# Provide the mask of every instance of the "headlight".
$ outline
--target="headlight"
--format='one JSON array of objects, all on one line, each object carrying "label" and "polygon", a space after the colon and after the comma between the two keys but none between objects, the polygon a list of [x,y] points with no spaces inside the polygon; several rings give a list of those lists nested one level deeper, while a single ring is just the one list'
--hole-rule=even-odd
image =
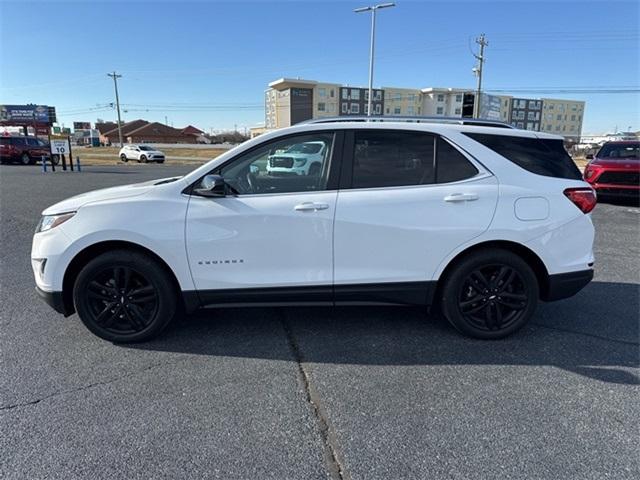
[{"label": "headlight", "polygon": [[298,158],[294,160],[297,162],[295,166],[298,167],[304,166],[307,162],[307,158]]},{"label": "headlight", "polygon": [[77,212],[68,212],[59,214],[55,215],[46,215],[41,218],[36,228],[36,233],[44,232],[56,227],[65,222],[74,216]]}]

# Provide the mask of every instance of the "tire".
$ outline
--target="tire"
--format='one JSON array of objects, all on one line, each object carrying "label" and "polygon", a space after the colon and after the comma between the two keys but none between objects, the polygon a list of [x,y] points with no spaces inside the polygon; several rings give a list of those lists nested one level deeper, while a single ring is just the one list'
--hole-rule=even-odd
[{"label": "tire", "polygon": [[54,166],[58,166],[60,162],[60,156],[58,155],[52,155],[51,160],[51,161]]},{"label": "tire", "polygon": [[140,161],[144,163],[147,163],[148,161],[147,157],[145,155],[141,155],[140,157]]},{"label": "tire", "polygon": [[128,159],[125,154],[121,154],[120,157],[121,161],[126,163],[127,161],[128,163]]},{"label": "tire", "polygon": [[73,288],[73,300],[76,311],[81,320],[90,331],[101,338],[112,342],[125,343],[139,342],[155,337],[165,328],[175,315],[177,303],[176,288],[169,274],[154,260],[146,255],[128,250],[115,250],[100,255],[92,260],[80,271]]},{"label": "tire", "polygon": [[32,162],[32,160],[28,153],[27,154],[26,152],[22,154],[20,158],[20,163],[23,165],[30,165]]},{"label": "tire", "polygon": [[164,162],[164,160],[158,160],[157,163],[159,164],[163,164]]},{"label": "tire", "polygon": [[446,275],[442,288],[441,306],[444,315],[457,330],[468,336],[480,339],[498,339],[503,338],[517,331],[527,323],[534,313],[539,295],[539,285],[534,272],[522,258],[510,251],[499,249],[484,249],[472,253],[462,258]]}]

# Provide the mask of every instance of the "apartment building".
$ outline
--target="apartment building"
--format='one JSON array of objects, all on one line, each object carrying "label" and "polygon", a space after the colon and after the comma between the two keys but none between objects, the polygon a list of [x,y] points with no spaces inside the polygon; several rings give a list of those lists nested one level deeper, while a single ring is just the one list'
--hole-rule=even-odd
[{"label": "apartment building", "polygon": [[585,101],[564,100],[544,98],[541,100],[543,105],[540,131],[562,135],[566,137],[574,137],[578,138],[581,136],[585,106]]},{"label": "apartment building", "polygon": [[[344,116],[368,115],[368,89],[335,83],[318,82],[314,80],[282,78],[270,83],[265,93],[265,126],[267,130],[289,126],[313,118]],[[544,99],[534,99],[482,93],[480,105],[480,118],[502,121],[522,129],[555,133],[568,137],[580,137],[585,102],[570,100]],[[372,104],[373,115],[397,116],[472,117],[475,98],[473,90],[469,89],[428,87],[420,89],[392,87],[374,88]]]}]

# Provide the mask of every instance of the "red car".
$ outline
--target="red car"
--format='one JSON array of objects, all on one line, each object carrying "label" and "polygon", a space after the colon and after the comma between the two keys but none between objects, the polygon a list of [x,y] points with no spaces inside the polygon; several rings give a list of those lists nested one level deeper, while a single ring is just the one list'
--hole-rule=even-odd
[{"label": "red car", "polygon": [[584,178],[597,192],[599,196],[640,197],[640,141],[619,141],[605,143],[600,149],[595,156],[586,156],[590,161],[587,165],[584,172]]},{"label": "red car", "polygon": [[[41,160],[44,157],[51,162],[51,156],[49,143],[42,140],[36,137],[14,136],[2,136],[0,139],[0,163],[7,163],[18,162],[24,165],[29,165]],[[59,161],[59,155],[53,155],[53,162],[57,165]]]}]

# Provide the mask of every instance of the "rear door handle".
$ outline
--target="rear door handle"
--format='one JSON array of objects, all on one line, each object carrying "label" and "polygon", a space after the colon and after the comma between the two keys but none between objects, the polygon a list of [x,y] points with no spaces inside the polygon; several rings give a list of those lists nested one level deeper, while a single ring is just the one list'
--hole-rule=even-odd
[{"label": "rear door handle", "polygon": [[473,201],[478,199],[478,195],[474,193],[454,193],[444,197],[444,201],[449,202],[456,202]]},{"label": "rear door handle", "polygon": [[325,203],[308,202],[304,202],[304,203],[299,204],[294,207],[294,210],[299,211],[315,211],[324,210],[329,208],[329,205]]}]

